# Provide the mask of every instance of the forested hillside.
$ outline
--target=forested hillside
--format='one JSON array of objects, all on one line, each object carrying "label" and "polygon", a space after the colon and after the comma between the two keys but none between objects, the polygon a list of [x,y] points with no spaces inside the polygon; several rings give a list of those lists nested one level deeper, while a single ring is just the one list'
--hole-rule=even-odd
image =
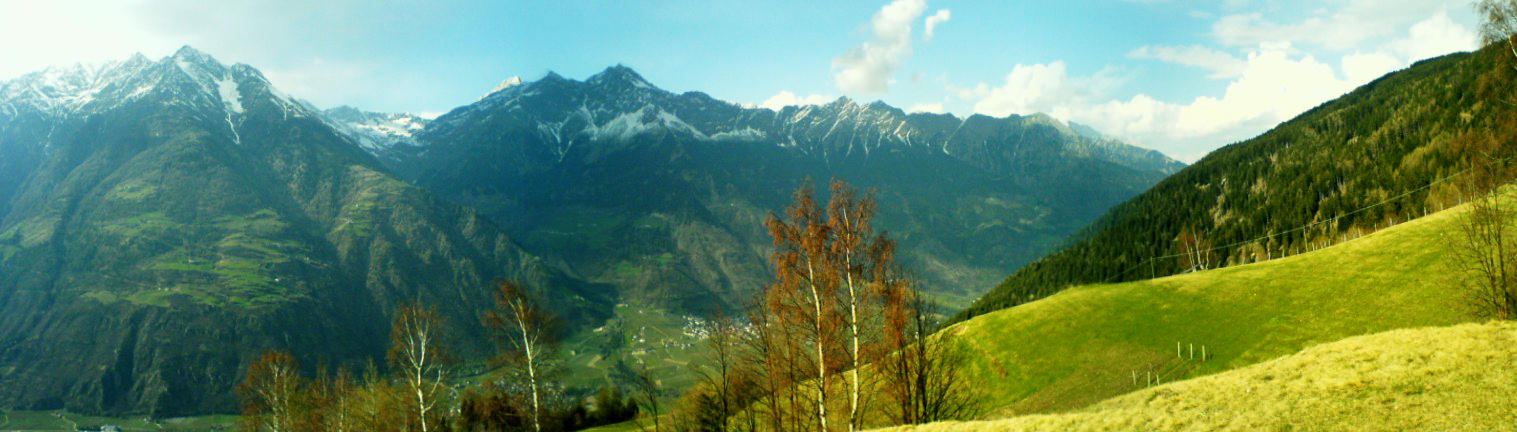
[{"label": "forested hillside", "polygon": [[[1324,104],[1256,138],[1221,148],[1129,201],[1118,206],[1075,237],[1065,249],[1025,266],[956,317],[956,321],[1037,299],[1077,284],[1139,280],[1202,268],[1254,262],[1298,253],[1333,243],[1349,233],[1362,232],[1423,215],[1460,201],[1456,175],[1474,158],[1503,161],[1515,148],[1497,144],[1509,141],[1514,130],[1512,55],[1497,48],[1470,54],[1455,54],[1420,62],[1407,69],[1387,75],[1340,98]],[[1203,254],[1181,254],[1186,244]]]}]

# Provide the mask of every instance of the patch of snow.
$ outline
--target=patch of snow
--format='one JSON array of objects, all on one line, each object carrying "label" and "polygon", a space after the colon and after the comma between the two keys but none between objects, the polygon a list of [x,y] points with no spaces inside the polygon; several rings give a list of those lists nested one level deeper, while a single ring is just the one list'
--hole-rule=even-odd
[{"label": "patch of snow", "polygon": [[742,141],[759,141],[764,140],[767,136],[763,131],[755,129],[751,127],[746,127],[739,130],[719,132],[710,136],[709,139],[715,141],[733,140]]},{"label": "patch of snow", "polygon": [[138,97],[147,93],[151,91],[157,86],[149,84],[151,85],[143,85],[138,87],[128,94],[126,98],[133,98]]},{"label": "patch of snow", "polygon": [[587,126],[584,132],[597,139],[606,140],[619,140],[624,141],[645,133],[661,129],[688,133],[701,140],[706,140],[710,139],[706,134],[685,122],[677,116],[664,110],[655,108],[651,105],[646,105],[636,111],[620,114],[603,124]]},{"label": "patch of snow", "polygon": [[601,125],[592,125],[586,128],[585,132],[597,139],[606,139],[627,140],[652,128],[643,119],[647,106],[633,112],[621,114]]},{"label": "patch of snow", "polygon": [[685,122],[680,118],[672,113],[659,109],[658,116],[664,126],[673,130],[682,130],[690,133],[700,139],[705,140],[710,138],[701,131]]},{"label": "patch of snow", "polygon": [[95,101],[106,87],[124,77],[144,68],[145,61],[135,57],[129,60],[94,64],[77,64],[66,67],[51,67],[0,83],[0,100],[12,106],[29,106],[47,112],[58,114],[79,109]]},{"label": "patch of snow", "polygon": [[397,146],[420,146],[419,142],[414,139],[414,135],[426,127],[429,121],[423,117],[407,113],[380,113],[359,111],[355,109],[345,108],[351,110],[338,115],[329,110],[327,115],[319,116],[327,123],[350,138],[360,147],[376,155],[381,152]]},{"label": "patch of snow", "polygon": [[505,80],[504,80],[490,91],[480,98],[481,101],[488,97],[507,89],[523,84],[523,80],[518,76],[513,76]]},{"label": "patch of snow", "polygon": [[224,77],[224,78],[216,80],[216,84],[219,95],[223,102],[231,112],[239,114],[245,112],[240,101],[241,94],[238,88],[238,83],[233,79]]},{"label": "patch of snow", "polygon": [[203,69],[188,61],[183,57],[177,57],[174,59],[178,68],[207,93],[213,92],[210,86],[213,81]]}]

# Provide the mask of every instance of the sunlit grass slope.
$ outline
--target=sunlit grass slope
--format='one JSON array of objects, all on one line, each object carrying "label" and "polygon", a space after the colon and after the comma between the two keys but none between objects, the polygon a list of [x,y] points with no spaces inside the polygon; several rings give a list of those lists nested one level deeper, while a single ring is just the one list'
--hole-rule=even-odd
[{"label": "sunlit grass slope", "polygon": [[1035,302],[981,316],[945,330],[963,335],[974,351],[970,374],[982,385],[987,418],[1067,411],[1147,387],[1150,380],[1164,383],[1243,367],[1302,350],[1306,346],[1400,328],[1450,325],[1471,319],[1450,275],[1447,244],[1456,236],[1457,208],[1412,221],[1326,249],[1262,263],[1121,284],[1079,286]]},{"label": "sunlit grass slope", "polygon": [[107,417],[83,415],[62,411],[0,411],[0,431],[26,431],[30,432],[92,430],[99,430],[108,425],[113,426],[124,432],[232,430],[237,427],[238,416],[218,415],[161,419],[156,420],[143,417]]},{"label": "sunlit grass slope", "polygon": [[1035,431],[1098,430],[1250,430],[1273,431],[1308,430],[1379,431],[1432,430],[1517,431],[1517,323],[1494,322],[1446,327],[1397,330],[1314,346],[1292,355],[1229,372],[1155,387],[1105,401],[1075,412],[1027,416],[982,422],[945,422],[907,430],[930,431],[1024,430]]}]

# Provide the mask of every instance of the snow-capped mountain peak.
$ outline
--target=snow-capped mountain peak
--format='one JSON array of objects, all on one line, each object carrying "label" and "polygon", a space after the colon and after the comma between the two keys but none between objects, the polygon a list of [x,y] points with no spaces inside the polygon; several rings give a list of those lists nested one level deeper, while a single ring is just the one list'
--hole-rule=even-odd
[{"label": "snow-capped mountain peak", "polygon": [[350,106],[340,106],[323,112],[332,125],[352,138],[365,150],[377,156],[397,146],[418,146],[413,136],[425,128],[431,121],[423,117],[408,113],[384,113],[364,111]]},{"label": "snow-capped mountain peak", "polygon": [[522,85],[524,81],[520,76],[513,76],[504,80],[490,91],[483,96],[481,96],[479,100],[483,100],[488,97],[504,90],[514,87]]},{"label": "snow-capped mountain peak", "polygon": [[212,57],[186,45],[170,56],[153,61],[138,53],[125,60],[96,64],[49,68],[0,83],[0,116],[14,116],[28,113],[52,118],[93,115],[136,103],[157,104],[156,109],[179,107],[188,109],[205,119],[224,123],[232,140],[241,144],[239,129],[243,118],[251,109],[274,109],[273,113],[286,117],[311,117],[318,111],[280,92],[257,70],[244,64],[225,65]]},{"label": "snow-capped mountain peak", "polygon": [[152,65],[151,61],[139,53],[125,60],[91,64],[78,64],[61,67],[50,67],[43,70],[26,74],[10,81],[0,82],[0,110],[13,113],[18,109],[28,107],[52,113],[77,109],[91,102],[109,85],[127,76],[135,74]]}]

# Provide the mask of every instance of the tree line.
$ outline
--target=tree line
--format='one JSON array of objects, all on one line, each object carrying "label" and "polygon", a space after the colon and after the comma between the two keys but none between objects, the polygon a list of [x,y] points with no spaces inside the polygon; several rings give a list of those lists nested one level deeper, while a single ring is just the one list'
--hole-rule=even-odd
[{"label": "tree line", "polygon": [[662,397],[670,392],[649,368],[616,363],[620,386],[609,385],[592,397],[577,400],[564,395],[556,321],[533,292],[511,281],[496,284],[493,307],[481,319],[496,343],[497,354],[490,362],[495,372],[474,384],[459,375],[448,345],[446,321],[433,308],[420,304],[405,305],[395,312],[385,368],[371,366],[356,375],[344,368],[305,379],[295,358],[286,352],[267,352],[251,364],[238,390],[244,404],[243,428],[256,431],[550,431],[573,430],[636,419],[643,429],[658,431],[855,431],[870,427],[966,418],[976,413],[977,394],[963,368],[970,351],[949,332],[935,333],[942,313],[895,261],[895,243],[872,227],[877,204],[872,191],[863,193],[834,179],[824,208],[808,180],[783,214],[772,214],[764,224],[772,239],[774,282],[760,289],[738,310],[715,309],[705,322],[704,356],[693,365],[700,382],[669,404]]},{"label": "tree line", "polygon": [[402,305],[394,315],[387,358],[388,376],[373,364],[356,375],[344,367],[329,375],[320,367],[314,380],[303,377],[296,359],[288,352],[267,351],[250,365],[237,391],[243,402],[243,429],[251,431],[497,431],[518,430],[539,432],[575,430],[630,420],[638,411],[633,399],[616,387],[608,387],[584,401],[569,399],[547,371],[557,345],[554,320],[530,292],[514,282],[501,282],[495,286],[495,308],[484,314],[483,322],[497,343],[499,352],[491,361],[498,371],[477,384],[459,386],[462,377],[455,376],[457,362],[449,348],[446,322],[434,308],[418,304]]}]

